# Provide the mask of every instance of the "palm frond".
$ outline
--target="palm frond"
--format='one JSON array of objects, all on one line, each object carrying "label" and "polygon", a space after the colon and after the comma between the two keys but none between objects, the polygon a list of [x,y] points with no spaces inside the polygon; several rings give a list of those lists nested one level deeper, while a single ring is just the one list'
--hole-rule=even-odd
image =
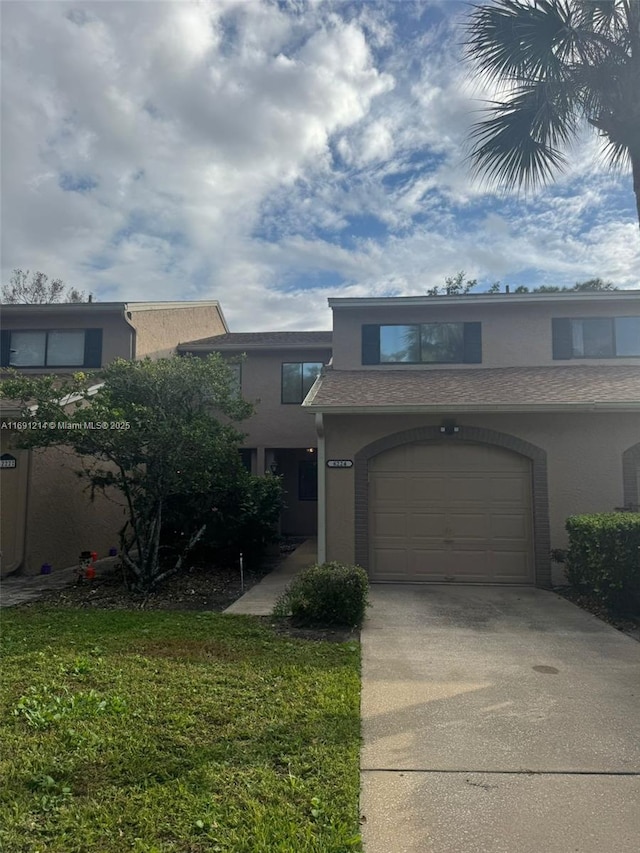
[{"label": "palm frond", "polygon": [[608,36],[616,42],[629,31],[629,22],[625,6],[624,0],[574,0],[578,20],[581,27],[591,30],[595,33]]},{"label": "palm frond", "polygon": [[495,102],[488,109],[490,117],[473,125],[470,136],[474,143],[469,159],[476,174],[485,174],[490,183],[518,186],[525,189],[545,183],[552,178],[554,172],[562,169],[566,162],[559,150],[575,134],[576,120],[571,101],[567,99],[561,84],[534,83],[518,87],[506,101]]},{"label": "palm frond", "polygon": [[545,2],[543,7],[532,6],[519,0],[498,0],[491,6],[473,6],[474,10],[466,26],[467,38],[465,42],[466,55],[475,61],[480,69],[491,79],[522,79],[525,75],[538,76],[541,72],[561,74],[562,64],[554,49],[566,27],[564,4],[551,5]]}]

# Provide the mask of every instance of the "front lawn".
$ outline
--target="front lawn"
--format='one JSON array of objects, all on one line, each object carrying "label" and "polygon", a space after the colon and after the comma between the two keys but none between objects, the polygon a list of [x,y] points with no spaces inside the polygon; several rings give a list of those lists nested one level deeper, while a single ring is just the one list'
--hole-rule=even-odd
[{"label": "front lawn", "polygon": [[266,624],[252,618],[211,613],[142,612],[60,609],[38,605],[2,612],[3,653],[0,730],[0,849],[5,853],[214,853],[335,853],[360,849],[358,832],[359,740],[359,649],[356,643],[311,642],[274,634]]}]

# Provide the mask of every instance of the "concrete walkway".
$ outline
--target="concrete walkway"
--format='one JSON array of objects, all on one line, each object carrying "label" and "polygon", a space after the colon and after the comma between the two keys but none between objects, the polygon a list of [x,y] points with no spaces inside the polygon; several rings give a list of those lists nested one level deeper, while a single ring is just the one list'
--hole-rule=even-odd
[{"label": "concrete walkway", "polygon": [[314,537],[306,540],[277,567],[262,580],[224,611],[226,613],[262,616],[271,615],[275,603],[289,585],[294,577],[303,569],[314,564],[317,557],[317,541]]},{"label": "concrete walkway", "polygon": [[[11,607],[37,600],[45,593],[51,591],[58,591],[75,583],[78,576],[78,566],[74,566],[61,569],[56,569],[47,575],[11,575],[0,580],[0,607]],[[95,562],[96,570],[98,575],[111,570],[118,558],[108,557]]]},{"label": "concrete walkway", "polygon": [[636,853],[640,848],[640,644],[553,593],[533,588],[376,584],[371,589],[372,606],[362,632],[362,699],[361,806],[364,853],[610,853]]}]

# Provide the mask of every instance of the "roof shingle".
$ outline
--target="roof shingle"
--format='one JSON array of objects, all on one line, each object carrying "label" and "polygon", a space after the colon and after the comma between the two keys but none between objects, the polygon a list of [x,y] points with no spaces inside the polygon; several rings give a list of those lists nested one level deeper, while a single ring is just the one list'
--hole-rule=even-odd
[{"label": "roof shingle", "polygon": [[213,349],[222,348],[238,348],[290,346],[325,346],[330,347],[332,343],[332,331],[296,331],[270,332],[236,333],[228,333],[183,343],[180,344],[179,350],[187,350],[191,348],[209,348]]},{"label": "roof shingle", "polygon": [[425,410],[454,406],[504,409],[547,407],[555,405],[621,405],[640,409],[640,367],[630,366],[564,366],[458,369],[353,370],[345,371],[326,369],[319,383],[311,391],[304,406],[319,410],[362,409],[409,409]]}]

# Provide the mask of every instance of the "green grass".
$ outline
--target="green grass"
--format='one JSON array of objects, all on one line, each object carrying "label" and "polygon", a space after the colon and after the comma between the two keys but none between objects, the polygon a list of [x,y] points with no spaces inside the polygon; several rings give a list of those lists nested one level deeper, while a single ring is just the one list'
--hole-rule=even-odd
[{"label": "green grass", "polygon": [[0,717],[0,849],[5,853],[214,853],[336,853],[361,849],[358,831],[359,701],[359,647],[354,643],[309,642],[275,635],[257,619],[219,614],[61,610],[36,607],[2,612],[2,675]]}]

